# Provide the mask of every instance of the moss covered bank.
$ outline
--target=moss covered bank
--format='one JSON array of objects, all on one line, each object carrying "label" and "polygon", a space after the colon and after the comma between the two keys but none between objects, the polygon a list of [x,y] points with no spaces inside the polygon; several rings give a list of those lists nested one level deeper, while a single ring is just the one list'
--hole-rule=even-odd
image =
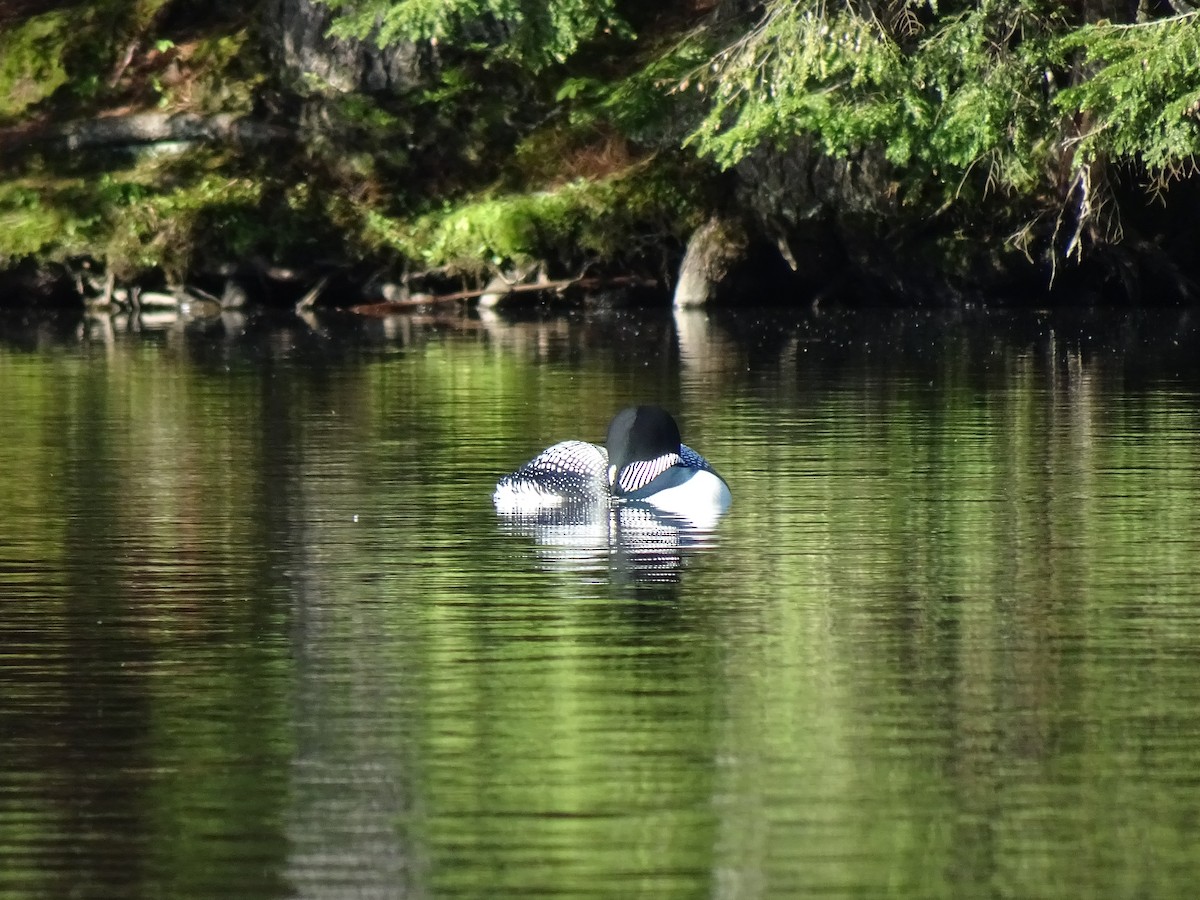
[{"label": "moss covered bank", "polygon": [[1200,20],[1167,2],[816,3],[805,0],[682,0],[651,5],[605,0],[267,0],[197,4],[176,0],[0,1],[0,303],[32,297],[74,303],[124,284],[194,287],[219,294],[233,284],[262,298],[290,302],[321,283],[339,303],[484,286],[495,279],[641,276],[672,290],[688,245],[687,299],[700,303],[761,286],[797,303],[828,295],[903,302],[1057,293],[1141,303],[1194,297],[1199,264]]}]

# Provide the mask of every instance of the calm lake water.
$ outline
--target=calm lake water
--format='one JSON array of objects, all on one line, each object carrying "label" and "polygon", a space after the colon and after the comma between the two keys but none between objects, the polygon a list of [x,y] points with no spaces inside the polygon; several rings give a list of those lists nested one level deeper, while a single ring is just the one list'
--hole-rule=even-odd
[{"label": "calm lake water", "polygon": [[[612,311],[556,317],[298,321],[266,317],[112,334],[106,322],[7,323],[0,346],[0,898],[841,897],[1194,897],[1200,870],[1200,321],[1186,313],[755,313],[681,316]],[[663,403],[733,488],[733,509],[713,530],[602,520],[573,527],[501,521],[489,502],[494,479],[561,437],[600,439],[615,409],[634,401]]]}]

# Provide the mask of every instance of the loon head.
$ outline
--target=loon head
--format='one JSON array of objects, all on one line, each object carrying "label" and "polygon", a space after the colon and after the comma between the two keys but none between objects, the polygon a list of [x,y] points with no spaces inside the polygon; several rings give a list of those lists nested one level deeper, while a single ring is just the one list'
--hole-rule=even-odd
[{"label": "loon head", "polygon": [[681,436],[676,422],[667,411],[658,406],[644,405],[625,408],[616,414],[609,425],[606,440],[609,465],[608,480],[613,493],[618,496],[638,491],[660,474],[681,461]]}]

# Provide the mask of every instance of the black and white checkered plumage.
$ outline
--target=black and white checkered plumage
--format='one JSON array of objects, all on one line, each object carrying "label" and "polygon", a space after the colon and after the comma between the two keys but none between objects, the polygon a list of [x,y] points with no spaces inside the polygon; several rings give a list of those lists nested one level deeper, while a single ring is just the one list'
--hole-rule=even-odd
[{"label": "black and white checkered plumage", "polygon": [[493,497],[498,508],[507,509],[536,508],[599,502],[608,498],[609,488],[607,480],[608,456],[605,448],[580,440],[567,440],[551,446],[510,474],[502,477],[497,484]]}]

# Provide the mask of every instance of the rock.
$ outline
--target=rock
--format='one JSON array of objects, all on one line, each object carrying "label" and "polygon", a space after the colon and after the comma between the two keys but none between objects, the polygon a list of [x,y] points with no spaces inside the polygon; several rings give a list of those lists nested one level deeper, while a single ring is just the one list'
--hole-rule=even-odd
[{"label": "rock", "polygon": [[678,309],[704,306],[715,299],[734,267],[745,258],[747,247],[747,239],[744,229],[728,220],[714,216],[698,227],[691,237],[680,269],[672,304]]},{"label": "rock", "polygon": [[811,242],[787,243],[780,234],[766,234],[752,223],[743,224],[742,220],[714,217],[697,229],[690,240],[680,271],[673,302],[676,309],[690,309],[736,299],[775,300],[811,293],[815,286],[813,272],[825,273],[829,266],[826,249]]},{"label": "rock", "polygon": [[532,262],[514,267],[508,271],[496,274],[489,280],[478,300],[478,306],[486,309],[493,308],[513,294],[513,288],[518,285],[534,283],[547,283],[547,278],[544,263]]},{"label": "rock", "polygon": [[404,302],[410,299],[410,295],[408,287],[402,284],[391,282],[384,282],[378,286],[378,294],[386,302]]},{"label": "rock", "polygon": [[179,296],[173,293],[149,291],[139,291],[136,295],[136,304],[143,309],[178,309],[180,302]]},{"label": "rock", "polygon": [[224,283],[222,294],[219,301],[221,307],[225,309],[237,309],[245,306],[249,301],[249,292],[243,283],[234,278],[227,278]]}]

